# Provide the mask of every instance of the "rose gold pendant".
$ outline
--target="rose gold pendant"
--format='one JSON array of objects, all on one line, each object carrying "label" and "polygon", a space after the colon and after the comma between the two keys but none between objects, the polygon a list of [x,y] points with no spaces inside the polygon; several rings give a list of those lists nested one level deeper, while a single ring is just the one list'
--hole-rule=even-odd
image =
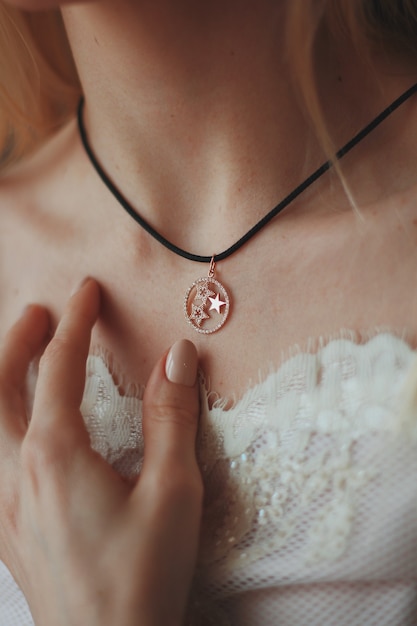
[{"label": "rose gold pendant", "polygon": [[195,281],[186,292],[184,302],[184,310],[185,316],[190,325],[199,333],[208,334],[214,333],[224,325],[228,316],[230,307],[230,298],[225,288],[219,281],[214,278],[215,272],[214,256],[211,260],[207,277],[200,278]]}]

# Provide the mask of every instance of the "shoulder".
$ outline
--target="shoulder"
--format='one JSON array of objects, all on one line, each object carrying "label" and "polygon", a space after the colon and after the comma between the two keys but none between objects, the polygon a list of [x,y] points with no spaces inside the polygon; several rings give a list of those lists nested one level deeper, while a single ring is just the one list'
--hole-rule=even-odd
[{"label": "shoulder", "polygon": [[[417,258],[417,183],[413,181],[404,188],[384,198],[374,205],[373,210],[374,214],[382,214],[384,229],[388,238],[393,242],[397,242],[403,252],[410,253]],[[399,257],[403,256],[400,252]]]},{"label": "shoulder", "polygon": [[43,193],[51,185],[58,174],[62,175],[67,168],[77,142],[77,136],[75,132],[75,123],[72,121],[48,139],[34,152],[22,160],[0,172],[0,199],[7,197],[7,201],[13,198],[20,200],[26,196],[35,197]]},{"label": "shoulder", "polygon": [[71,126],[67,126],[49,140],[36,152],[20,162],[4,171],[0,176],[0,337],[9,328],[25,305],[33,301],[42,301],[45,288],[44,284],[54,264],[62,233],[68,234],[68,217],[65,206],[69,186],[66,180],[73,161],[72,156],[74,152],[74,135]]}]

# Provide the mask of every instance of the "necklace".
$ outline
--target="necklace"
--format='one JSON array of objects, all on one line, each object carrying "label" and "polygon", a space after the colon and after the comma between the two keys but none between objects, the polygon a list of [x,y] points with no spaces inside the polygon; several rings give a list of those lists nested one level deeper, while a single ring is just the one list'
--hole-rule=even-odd
[{"label": "necklace", "polygon": [[172,252],[186,259],[197,262],[210,264],[207,276],[199,278],[187,289],[183,304],[185,317],[189,324],[198,332],[204,334],[211,334],[220,329],[225,323],[230,311],[230,297],[225,287],[215,278],[215,271],[217,262],[224,260],[236,252],[319,178],[332,167],[334,161],[340,160],[345,155],[417,91],[417,82],[404,92],[340,149],[335,153],[335,159],[326,161],[316,170],[293,190],[238,240],[223,252],[207,256],[196,255],[178,247],[153,228],[130,204],[111,180],[100,164],[89,143],[83,119],[84,98],[80,100],[77,114],[79,134],[84,148],[91,163],[102,181],[119,203],[135,221],[153,237]]}]

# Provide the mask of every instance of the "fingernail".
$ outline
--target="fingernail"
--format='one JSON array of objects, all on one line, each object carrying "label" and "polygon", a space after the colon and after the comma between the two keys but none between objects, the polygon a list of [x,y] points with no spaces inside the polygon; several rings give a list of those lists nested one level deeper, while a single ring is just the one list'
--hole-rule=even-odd
[{"label": "fingernail", "polygon": [[24,317],[31,309],[33,306],[33,304],[30,304],[30,303],[26,305],[22,308],[20,315],[20,317]]},{"label": "fingernail", "polygon": [[71,296],[75,295],[75,294],[83,288],[85,284],[91,280],[91,278],[89,277],[85,277],[74,287],[71,293]]},{"label": "fingernail", "polygon": [[184,339],[176,342],[171,348],[167,356],[165,368],[167,378],[172,382],[192,387],[196,381],[198,357],[196,348],[192,342]]}]

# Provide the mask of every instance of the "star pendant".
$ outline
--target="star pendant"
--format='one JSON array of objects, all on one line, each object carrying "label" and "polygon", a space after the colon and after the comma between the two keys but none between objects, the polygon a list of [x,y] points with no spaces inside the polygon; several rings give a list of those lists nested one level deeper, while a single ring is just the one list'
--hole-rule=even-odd
[{"label": "star pendant", "polygon": [[226,305],[226,302],[220,300],[219,295],[217,292],[216,298],[209,297],[209,299],[211,303],[210,309],[208,310],[216,310],[220,315],[220,310],[221,306]]},{"label": "star pendant", "polygon": [[194,298],[195,300],[199,300],[201,301],[203,306],[205,306],[209,297],[215,295],[215,292],[214,292],[209,288],[207,279],[205,281],[200,284],[197,285],[197,287],[196,294]]},{"label": "star pendant", "polygon": [[190,315],[190,319],[195,321],[195,322],[199,328],[200,327],[203,320],[205,319],[209,319],[210,316],[206,314],[206,313],[203,306],[192,304],[192,311]]}]

